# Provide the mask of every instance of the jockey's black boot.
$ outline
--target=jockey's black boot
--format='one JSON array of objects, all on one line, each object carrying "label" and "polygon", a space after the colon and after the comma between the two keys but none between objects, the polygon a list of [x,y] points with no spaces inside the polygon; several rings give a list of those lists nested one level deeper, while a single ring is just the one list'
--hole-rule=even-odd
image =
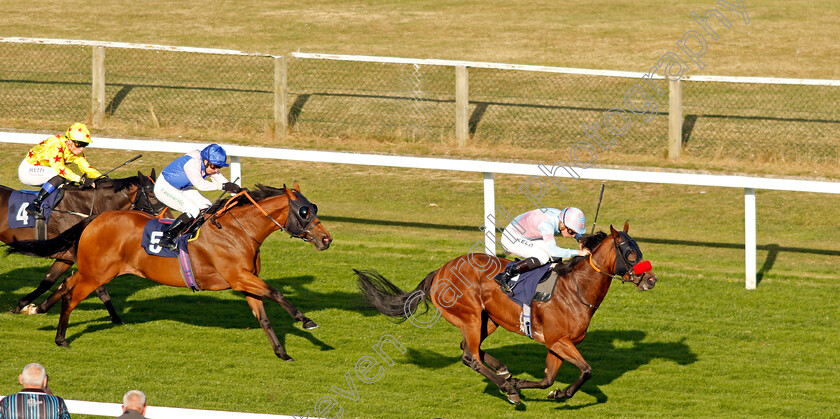
[{"label": "jockey's black boot", "polygon": [[45,219],[41,209],[41,205],[44,199],[49,195],[50,191],[42,188],[38,193],[33,201],[26,209],[27,213],[28,213],[39,219]]},{"label": "jockey's black boot", "polygon": [[44,217],[41,209],[41,205],[43,201],[49,194],[57,189],[64,183],[65,179],[58,175],[56,175],[43,184],[34,201],[27,207],[26,211],[39,219],[44,219]]},{"label": "jockey's black boot", "polygon": [[159,243],[160,246],[173,250],[177,250],[177,244],[173,241],[185,227],[191,223],[192,219],[187,213],[182,213],[179,217],[174,220],[163,233]]},{"label": "jockey's black boot", "polygon": [[519,260],[507,266],[503,272],[497,275],[494,279],[500,286],[503,291],[509,295],[512,295],[513,289],[517,281],[513,279],[520,274],[531,270],[542,265],[542,263],[536,257],[530,257],[523,260]]}]

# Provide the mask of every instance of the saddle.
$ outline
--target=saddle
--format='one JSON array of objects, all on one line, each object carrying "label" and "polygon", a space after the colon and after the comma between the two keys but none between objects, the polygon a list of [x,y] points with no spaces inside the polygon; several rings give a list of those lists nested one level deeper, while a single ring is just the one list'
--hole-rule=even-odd
[{"label": "saddle", "polygon": [[557,280],[559,276],[558,269],[562,265],[562,261],[558,261],[550,264],[548,270],[539,281],[535,292],[533,300],[540,302],[546,302],[550,300],[553,294]]},{"label": "saddle", "polygon": [[37,240],[46,240],[47,236],[47,225],[51,217],[53,211],[61,201],[64,196],[64,189],[59,187],[45,198],[41,206],[44,218],[37,218],[26,211],[27,207],[31,204],[35,196],[39,192],[26,190],[13,191],[10,196],[8,206],[8,224],[10,228],[35,228],[35,235]]}]

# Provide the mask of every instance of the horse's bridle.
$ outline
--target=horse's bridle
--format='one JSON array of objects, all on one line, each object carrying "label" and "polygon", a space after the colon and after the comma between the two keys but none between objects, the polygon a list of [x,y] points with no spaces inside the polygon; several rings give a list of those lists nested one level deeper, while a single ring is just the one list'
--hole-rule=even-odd
[{"label": "horse's bridle", "polygon": [[[232,197],[224,207],[212,216],[211,221],[218,229],[222,227],[215,220],[225,213],[233,206],[232,203],[241,196],[246,196],[251,202],[258,209],[278,227],[280,231],[284,231],[289,234],[291,238],[299,238],[306,242],[314,240],[311,234],[311,229],[320,224],[320,221],[317,217],[317,205],[313,204],[300,194],[297,195],[297,200],[289,199],[289,212],[285,225],[281,226],[280,223],[269,214],[251,197],[247,190],[243,190]],[[297,232],[290,230],[290,219],[294,216],[296,226],[300,226],[304,221],[311,216],[311,220]],[[253,241],[257,241],[244,227],[232,213],[231,216]],[[298,204],[293,206],[293,202]],[[300,201],[306,201],[301,204]],[[309,206],[313,209],[310,211]]]},{"label": "horse's bridle", "polygon": [[[636,286],[642,281],[642,277],[647,270],[637,273],[635,269],[636,265],[640,264],[643,258],[642,253],[636,242],[625,232],[619,230],[618,234],[624,242],[620,243],[615,239],[613,240],[616,256],[615,272],[610,274],[599,268],[595,265],[592,259],[592,254],[602,245],[600,244],[590,252],[588,260],[591,267],[597,272],[611,278],[617,277],[622,283],[631,282]],[[596,309],[600,306],[595,306],[589,303],[582,294],[579,283],[575,277],[578,296],[581,302],[590,308]],[[636,261],[632,262],[627,258],[631,252],[635,253]],[[629,273],[629,278],[624,277]]]},{"label": "horse's bridle", "polygon": [[[299,238],[307,242],[311,241],[314,239],[310,233],[313,228],[321,223],[317,216],[318,207],[312,203],[302,195],[293,191],[297,196],[296,200],[289,199],[289,214],[286,221],[285,230],[292,238]],[[293,232],[291,228],[292,224],[299,232]],[[294,218],[294,223],[290,222]]]},{"label": "horse's bridle", "polygon": [[[157,216],[166,209],[166,205],[158,200],[158,205],[152,204],[150,196],[151,190],[154,187],[141,182],[142,184],[138,186],[138,190],[135,196],[134,202],[122,189],[121,192],[132,204],[132,210],[137,210]],[[148,177],[152,182],[154,186],[154,180]],[[141,198],[143,199],[141,204]]]}]

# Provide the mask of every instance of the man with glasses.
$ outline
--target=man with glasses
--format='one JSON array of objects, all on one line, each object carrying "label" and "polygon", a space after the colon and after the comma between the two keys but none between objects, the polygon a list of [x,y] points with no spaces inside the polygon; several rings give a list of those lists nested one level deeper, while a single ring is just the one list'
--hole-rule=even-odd
[{"label": "man with glasses", "polygon": [[[91,166],[86,159],[82,150],[92,142],[88,128],[83,123],[75,123],[62,135],[57,135],[50,137],[31,148],[21,163],[18,172],[20,181],[29,186],[42,186],[34,201],[27,208],[27,212],[39,218],[44,218],[40,207],[44,199],[53,191],[66,181],[77,182],[86,187],[95,187],[94,180],[101,174]],[[77,174],[67,166],[74,163],[82,175]]]},{"label": "man with glasses", "polygon": [[[504,292],[510,294],[517,281],[518,275],[548,263],[553,258],[564,258],[589,255],[589,249],[584,249],[580,240],[585,231],[585,217],[582,211],[575,207],[567,207],[563,209],[549,208],[537,209],[524,213],[516,217],[504,230],[500,242],[506,251],[524,259],[509,264],[504,271],[495,277]],[[578,242],[578,249],[570,249],[558,247],[554,236],[558,234],[568,238],[575,238]]]},{"label": "man with glasses", "polygon": [[174,240],[185,226],[189,226],[201,210],[211,206],[211,202],[198,191],[206,191],[223,190],[233,194],[237,193],[242,189],[237,185],[227,180],[220,172],[221,168],[228,166],[226,152],[222,147],[216,144],[211,144],[200,151],[194,150],[176,159],[166,166],[158,177],[154,189],[155,197],[173,210],[182,212],[163,233],[159,245],[173,250],[177,248]]}]

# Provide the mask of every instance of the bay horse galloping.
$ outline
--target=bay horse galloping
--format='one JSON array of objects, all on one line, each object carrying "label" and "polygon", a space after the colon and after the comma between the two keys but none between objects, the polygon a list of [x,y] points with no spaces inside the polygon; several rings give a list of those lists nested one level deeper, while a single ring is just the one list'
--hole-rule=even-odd
[{"label": "bay horse galloping", "polygon": [[[153,191],[155,174],[153,169],[150,176],[145,175],[140,172],[135,176],[115,179],[105,178],[96,181],[96,188],[82,188],[69,184],[62,188],[65,192],[63,198],[53,210],[47,228],[47,238],[53,238],[85,218],[110,210],[138,210],[154,214],[158,214],[166,210],[166,206],[155,199]],[[55,260],[45,277],[36,289],[18,301],[17,306],[12,309],[12,313],[18,313],[33,301],[52,287],[55,283],[72,265],[72,255],[67,252],[58,252],[48,256]],[[10,228],[8,217],[9,200],[14,189],[0,185],[0,241],[7,244],[16,241],[35,239],[35,228]],[[105,305],[114,324],[121,322],[110,301],[110,297],[106,289],[103,287],[96,290],[98,295]],[[36,309],[37,312],[45,312],[53,305],[45,303]]]},{"label": "bay horse galloping", "polygon": [[[286,353],[271,326],[262,299],[267,298],[282,305],[295,319],[302,322],[305,329],[315,329],[318,325],[289,303],[282,294],[258,277],[260,270],[260,246],[272,232],[283,229],[294,237],[310,242],[319,250],[327,249],[333,240],[317,217],[317,207],[303,197],[296,182],[293,189],[279,189],[257,184],[257,191],[244,191],[220,203],[221,210],[204,216],[211,222],[202,227],[196,240],[190,242],[188,247],[197,286],[202,290],[219,290],[232,289],[243,293],[251,309],[267,336],[276,355],[285,360],[293,360]],[[41,242],[31,241],[11,243],[9,252],[41,256],[60,250],[73,250],[79,270],[67,279],[64,289],[53,297],[62,299],[62,308],[55,341],[60,346],[69,346],[65,336],[71,311],[96,288],[107,283],[118,275],[133,274],[167,286],[186,287],[177,259],[149,255],[141,245],[144,227],[153,217],[145,213],[121,211],[109,211],[73,227],[55,239]]]},{"label": "bay horse galloping", "polygon": [[650,270],[649,262],[641,260],[642,253],[635,241],[626,233],[630,225],[626,223],[622,233],[610,226],[611,235],[601,232],[583,238],[584,248],[592,249],[590,257],[582,256],[572,258],[568,264],[562,266],[552,297],[548,302],[532,302],[533,339],[548,346],[544,377],[540,382],[512,378],[507,366],[480,348],[481,343],[500,326],[512,332],[524,335],[520,327],[521,306],[508,298],[493,279],[509,261],[482,253],[472,253],[455,258],[427,276],[412,292],[405,292],[377,273],[356,271],[359,286],[367,299],[379,312],[392,317],[411,318],[421,301],[427,304],[430,300],[445,319],[460,329],[464,338],[461,345],[463,351],[462,362],[487,378],[499,387],[511,403],[520,403],[518,389],[551,387],[564,359],[579,368],[581,374],[575,382],[562,390],[556,389],[549,393],[548,399],[568,399],[591,377],[591,368],[575,347],[584,338],[592,317],[606,295],[613,277],[634,283],[642,291],[654,288],[657,278]]}]

